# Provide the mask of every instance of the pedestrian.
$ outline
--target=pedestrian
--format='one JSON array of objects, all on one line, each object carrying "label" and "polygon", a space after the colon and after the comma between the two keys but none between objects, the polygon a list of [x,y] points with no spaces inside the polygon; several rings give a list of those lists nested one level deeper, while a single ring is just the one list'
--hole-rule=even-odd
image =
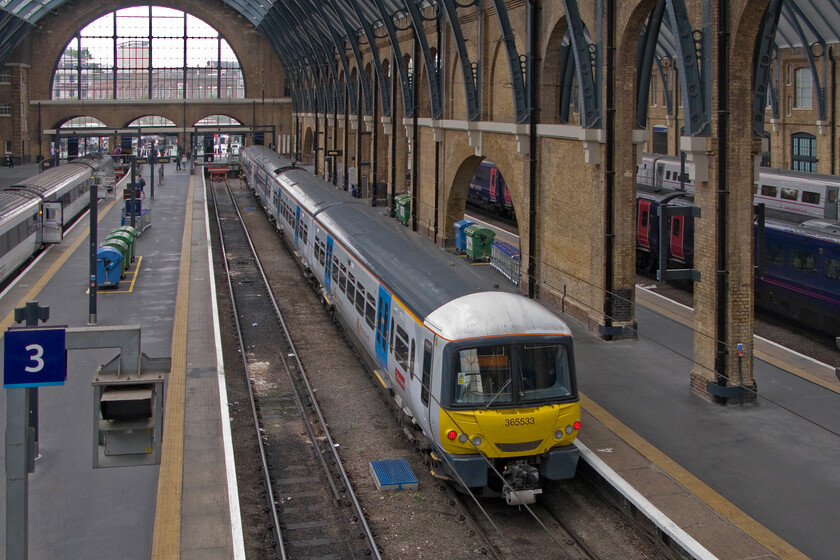
[{"label": "pedestrian", "polygon": [[180,149],[179,149],[176,156],[176,171],[180,171],[182,168],[181,163],[182,153]]},{"label": "pedestrian", "polygon": [[144,190],[146,183],[144,178],[142,177],[141,176],[137,184],[140,194],[142,198],[145,198],[145,190]]},{"label": "pedestrian", "polygon": [[164,165],[160,164],[158,168],[158,173],[159,183],[161,184],[163,183],[164,175]]}]

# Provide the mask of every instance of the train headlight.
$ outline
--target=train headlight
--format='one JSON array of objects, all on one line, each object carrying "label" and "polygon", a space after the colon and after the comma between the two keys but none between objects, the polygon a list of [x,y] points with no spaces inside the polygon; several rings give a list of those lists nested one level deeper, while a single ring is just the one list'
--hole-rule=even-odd
[{"label": "train headlight", "polygon": [[560,440],[564,437],[564,433],[563,430],[556,430],[554,433],[554,437],[556,440]]},{"label": "train headlight", "polygon": [[472,445],[477,448],[478,447],[482,445],[483,441],[483,440],[481,436],[474,436],[471,441]]},{"label": "train headlight", "polygon": [[447,434],[448,439],[451,440],[455,440],[457,436],[457,432],[454,430],[450,430]]},{"label": "train headlight", "polygon": [[468,437],[465,433],[461,433],[458,438],[460,443],[466,443],[468,439]]}]

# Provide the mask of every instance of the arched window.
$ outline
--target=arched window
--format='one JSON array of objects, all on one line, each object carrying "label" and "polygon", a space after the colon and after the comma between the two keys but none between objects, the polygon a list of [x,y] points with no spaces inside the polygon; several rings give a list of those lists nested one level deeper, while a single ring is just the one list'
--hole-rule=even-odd
[{"label": "arched window", "polygon": [[67,45],[57,63],[53,78],[52,99],[210,99],[245,98],[244,79],[239,61],[227,41],[213,28],[203,21],[182,11],[158,6],[140,6],[120,10],[104,15],[79,31]]},{"label": "arched window", "polygon": [[817,161],[816,152],[816,136],[806,133],[797,133],[792,136],[791,151],[791,170],[810,172],[816,172],[816,165]]},{"label": "arched window", "polygon": [[813,77],[810,68],[798,68],[795,73],[795,108],[800,109],[812,109],[812,101]]}]

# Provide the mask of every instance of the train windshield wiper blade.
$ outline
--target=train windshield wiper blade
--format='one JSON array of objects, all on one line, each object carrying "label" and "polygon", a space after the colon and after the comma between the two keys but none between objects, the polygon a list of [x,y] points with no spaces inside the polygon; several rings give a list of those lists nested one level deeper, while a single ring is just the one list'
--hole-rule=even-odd
[{"label": "train windshield wiper blade", "polygon": [[509,377],[506,382],[485,406],[484,409],[486,410],[505,389],[511,382],[511,380]]}]

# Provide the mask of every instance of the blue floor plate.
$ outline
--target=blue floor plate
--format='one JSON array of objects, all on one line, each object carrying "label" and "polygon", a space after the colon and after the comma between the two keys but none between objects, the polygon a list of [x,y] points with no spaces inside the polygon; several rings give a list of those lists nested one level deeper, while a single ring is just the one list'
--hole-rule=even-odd
[{"label": "blue floor plate", "polygon": [[404,459],[392,459],[392,460],[370,461],[370,469],[378,490],[412,490],[418,488],[418,481],[407,461]]}]

